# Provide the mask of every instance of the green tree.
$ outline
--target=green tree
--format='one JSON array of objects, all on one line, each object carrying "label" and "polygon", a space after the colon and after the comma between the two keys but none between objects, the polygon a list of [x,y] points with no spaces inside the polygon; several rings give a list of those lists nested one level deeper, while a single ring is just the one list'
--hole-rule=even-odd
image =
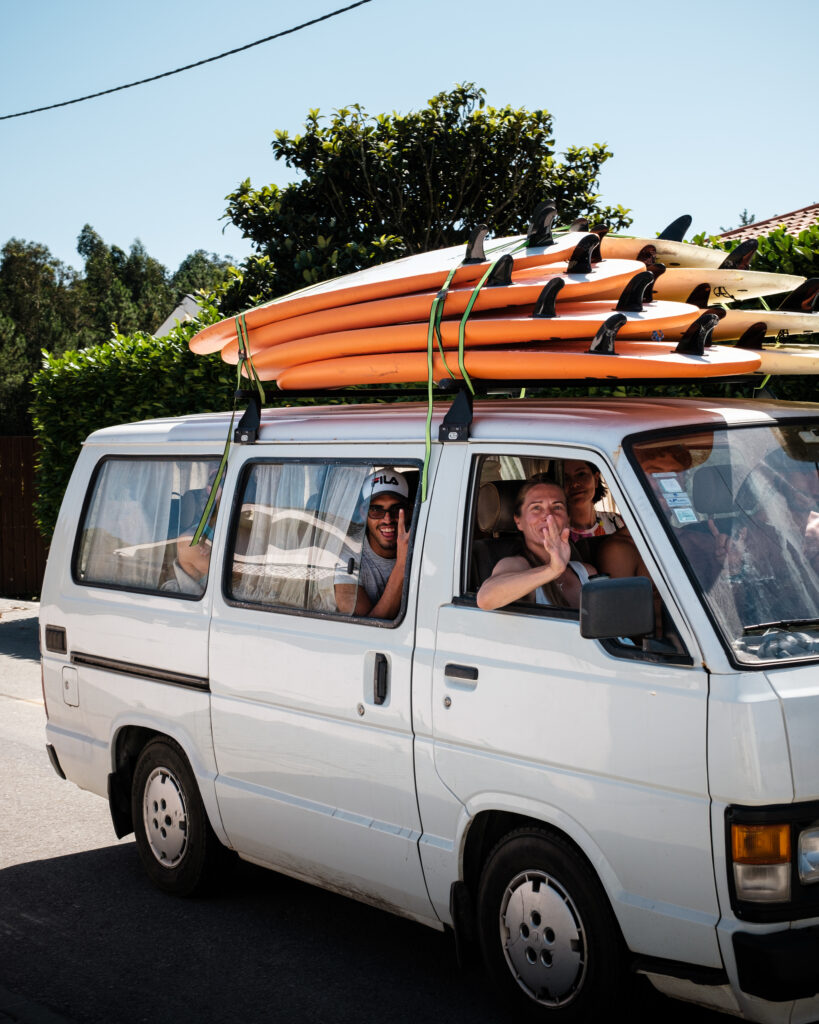
[{"label": "green tree", "polygon": [[31,398],[30,379],[39,366],[44,347],[60,354],[78,338],[84,338],[84,321],[77,286],[78,279],[75,271],[54,258],[44,245],[11,238],[0,251],[0,434],[31,434],[31,423],[28,410]]},{"label": "green tree", "polygon": [[200,249],[185,257],[170,281],[174,297],[174,303],[177,304],[187,294],[193,294],[201,291],[210,292],[226,281],[234,261],[231,257],[221,257],[214,253],[208,253]]},{"label": "green tree", "polygon": [[485,91],[468,82],[433,97],[421,111],[370,116],[359,104],[340,109],[328,118],[311,109],[303,133],[294,137],[278,130],[272,143],[274,157],[300,173],[300,180],[283,187],[272,184],[255,189],[247,179],[229,196],[226,216],[253,242],[256,251],[221,290],[220,305],[226,314],[323,279],[398,257],[465,241],[472,227],[484,221],[497,236],[525,230],[535,206],[546,197],[555,200],[564,224],[582,215],[620,230],[631,222],[625,209],[600,206],[597,191],[600,169],[611,154],[603,144],[568,148],[561,163],[555,156],[552,117],[547,111],[486,106]]},{"label": "green tree", "polygon": [[108,246],[92,227],[86,223],[78,238],[77,250],[86,263],[82,285],[84,310],[98,336],[98,342],[110,335],[111,324],[115,324],[122,333],[154,330],[174,307],[174,294],[165,267],[149,255],[139,240],[134,241],[128,253],[116,245]]}]

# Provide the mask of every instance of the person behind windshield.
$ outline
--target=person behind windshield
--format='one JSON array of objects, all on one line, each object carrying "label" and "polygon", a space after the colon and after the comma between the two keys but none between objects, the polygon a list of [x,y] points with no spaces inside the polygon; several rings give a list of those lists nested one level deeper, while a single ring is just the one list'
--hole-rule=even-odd
[{"label": "person behind windshield", "polygon": [[366,528],[356,571],[352,574],[345,570],[336,574],[334,582],[335,599],[338,610],[345,614],[390,619],[397,615],[401,604],[409,541],[409,530],[407,525],[409,488],[406,478],[390,466],[369,476],[362,487],[360,506],[362,514],[366,508]]},{"label": "person behind windshield", "polygon": [[563,480],[568,506],[570,533],[570,540],[574,542],[588,538],[599,537],[613,534],[624,527],[622,519],[614,513],[597,511],[596,504],[609,493],[601,478],[600,473],[592,463],[582,460],[569,459],[563,462]]},{"label": "person behind windshield", "polygon": [[553,479],[544,475],[537,475],[524,483],[517,495],[514,518],[521,535],[520,553],[501,559],[490,576],[481,586],[477,595],[477,605],[490,611],[521,600],[541,605],[575,609],[579,607],[581,587],[596,571],[592,565],[572,559],[568,508],[565,492]]}]

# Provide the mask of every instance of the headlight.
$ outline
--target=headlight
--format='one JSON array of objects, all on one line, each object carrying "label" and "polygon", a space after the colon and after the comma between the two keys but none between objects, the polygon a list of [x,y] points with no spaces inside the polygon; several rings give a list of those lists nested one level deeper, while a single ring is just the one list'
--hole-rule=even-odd
[{"label": "headlight", "polygon": [[[736,894],[740,900],[760,903],[781,902],[790,900],[791,854],[790,826],[786,824],[732,824],[731,829],[732,854]],[[816,832],[816,874],[819,881],[819,828]]]},{"label": "headlight", "polygon": [[800,831],[798,842],[798,865],[800,881],[804,884],[819,882],[819,825]]}]

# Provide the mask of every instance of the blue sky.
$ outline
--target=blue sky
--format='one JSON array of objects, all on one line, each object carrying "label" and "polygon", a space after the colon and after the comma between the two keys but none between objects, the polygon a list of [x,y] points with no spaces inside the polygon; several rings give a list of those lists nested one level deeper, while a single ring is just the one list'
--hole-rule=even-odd
[{"label": "blue sky", "polygon": [[[592,0],[559,5],[548,0],[412,0],[376,0],[315,27],[174,77],[69,107],[0,122],[0,243],[13,236],[43,243],[60,259],[79,267],[75,238],[88,222],[110,243],[126,248],[137,238],[170,270],[197,248],[241,258],[251,249],[232,225],[222,232],[225,195],[247,176],[257,185],[291,180],[289,169],[274,162],[269,144],[276,128],[298,133],[309,108],[326,111],[357,101],[371,113],[414,110],[435,93],[467,79],[485,87],[489,103],[548,109],[553,115],[558,149],[604,141],[614,153],[601,175],[602,200],[632,208],[635,233],[653,235],[682,212],[694,216],[693,231],[735,227],[744,208],[762,219],[819,201],[819,143],[810,114],[817,0],[691,0],[662,4]],[[142,0],[138,5],[95,0],[29,0],[0,7],[0,113],[6,114],[79,96],[175,68],[266,36],[342,6],[345,0],[302,0],[298,5],[246,0]]]}]

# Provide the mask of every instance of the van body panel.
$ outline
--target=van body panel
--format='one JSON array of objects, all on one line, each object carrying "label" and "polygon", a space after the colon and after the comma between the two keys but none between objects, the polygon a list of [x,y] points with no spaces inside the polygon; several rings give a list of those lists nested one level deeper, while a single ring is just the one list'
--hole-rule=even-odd
[{"label": "van body panel", "polygon": [[[788,742],[782,704],[765,673],[712,674],[709,708],[708,751],[709,785],[712,799],[726,803],[761,804],[790,803],[795,797]],[[815,734],[816,715],[810,721]],[[815,674],[815,667],[807,671]]]},{"label": "van body panel", "polygon": [[[411,681],[417,568],[411,568],[408,606],[402,620],[391,629],[365,620],[349,621],[246,607],[216,595],[210,637],[210,668],[213,738],[219,770],[217,789],[223,822],[235,848],[242,854],[317,881],[326,886],[418,917],[433,917],[417,850],[421,827],[414,785]],[[388,463],[417,458],[423,451],[392,446],[387,450],[370,445],[364,458]],[[387,658],[387,697],[381,705],[375,702],[376,654]],[[361,450],[341,445],[333,447],[333,458],[362,458]],[[415,543],[421,549],[427,507],[416,528]],[[286,447],[275,452],[277,458],[305,457]],[[271,453],[264,448],[249,453],[248,459]]]},{"label": "van body panel", "polygon": [[766,674],[770,684],[780,699],[784,718],[793,782],[793,800],[811,800],[819,798],[819,743],[817,739],[819,720],[819,673],[814,665],[793,665],[769,670]]}]

